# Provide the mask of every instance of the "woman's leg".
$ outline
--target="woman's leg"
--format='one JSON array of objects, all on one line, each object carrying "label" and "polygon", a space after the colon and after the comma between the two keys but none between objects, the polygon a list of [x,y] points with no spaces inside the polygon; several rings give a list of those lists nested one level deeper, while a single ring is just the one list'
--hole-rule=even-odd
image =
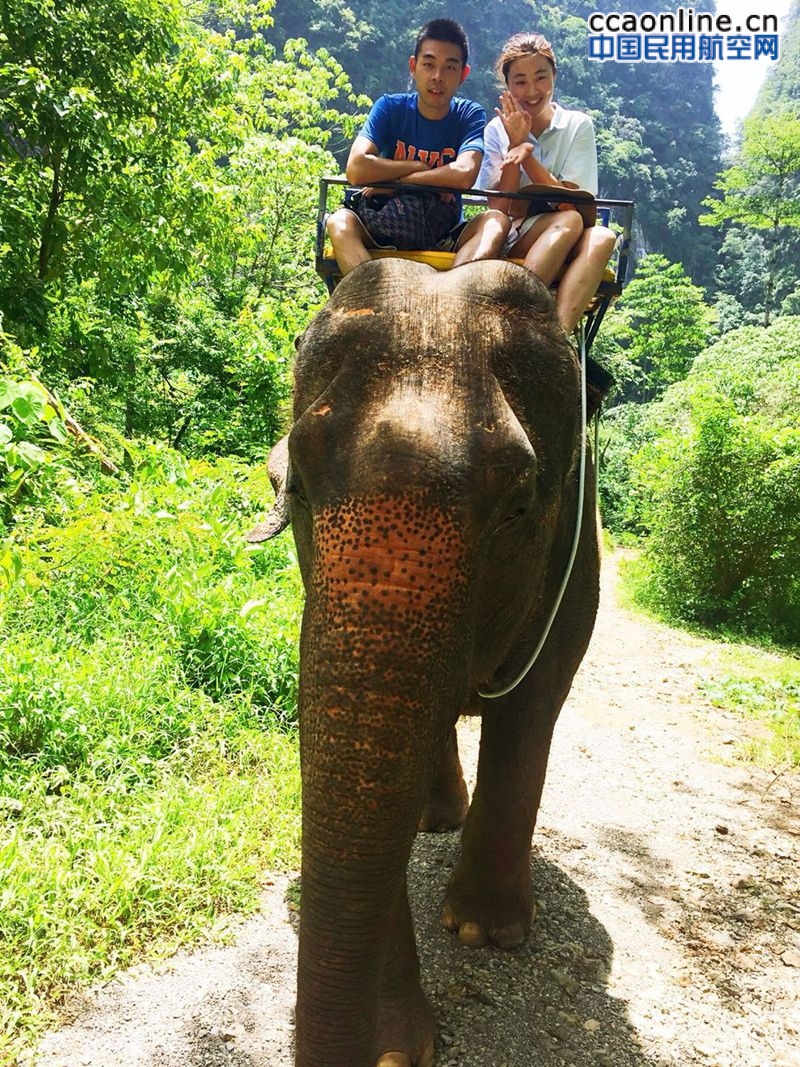
[{"label": "woman's leg", "polygon": [[594,226],[584,230],[577,243],[556,291],[556,309],[560,320],[567,334],[571,334],[585,311],[601,280],[616,243],[616,236],[612,230],[602,226]]},{"label": "woman's leg", "polygon": [[553,284],[570,253],[580,239],[583,231],[583,222],[579,213],[573,209],[543,214],[521,237],[507,254],[512,258],[524,258],[524,265],[548,287]]}]

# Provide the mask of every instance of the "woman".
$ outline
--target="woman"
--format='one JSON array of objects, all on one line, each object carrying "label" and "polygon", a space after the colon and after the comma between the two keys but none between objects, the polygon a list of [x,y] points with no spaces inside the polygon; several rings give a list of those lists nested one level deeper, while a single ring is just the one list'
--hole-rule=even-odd
[{"label": "woman", "polygon": [[[501,94],[496,116],[486,127],[484,159],[478,182],[479,188],[516,191],[532,183],[562,188],[581,188],[597,194],[597,157],[592,120],[583,112],[564,109],[553,100],[557,67],[551,46],[541,34],[519,33],[508,40],[494,68],[508,87]],[[527,202],[491,197],[489,206],[506,212],[512,218],[511,229],[503,253],[514,258],[524,258],[525,265],[549,287],[567,263],[556,293],[556,311],[567,334],[573,332],[602,277],[617,240],[611,229],[599,226],[585,228],[580,214],[566,203],[558,211],[526,217]]]}]

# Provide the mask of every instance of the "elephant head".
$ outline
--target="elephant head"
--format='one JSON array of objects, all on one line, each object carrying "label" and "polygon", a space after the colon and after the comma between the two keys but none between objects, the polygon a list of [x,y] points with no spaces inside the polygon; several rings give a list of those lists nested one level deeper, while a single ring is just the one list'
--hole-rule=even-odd
[{"label": "elephant head", "polygon": [[[278,509],[254,540],[291,521],[306,593],[301,639],[300,726],[303,797],[302,885],[297,1017],[297,1067],[367,1067],[432,1063],[433,1023],[421,990],[404,877],[414,835],[433,791],[456,823],[463,818],[463,787],[452,742],[454,723],[467,708],[498,724],[496,738],[485,736],[486,760],[464,832],[464,854],[445,907],[446,924],[470,941],[475,928],[502,944],[524,937],[532,912],[527,859],[552,725],[587,642],[596,605],[596,553],[591,492],[577,565],[557,624],[535,669],[514,694],[490,705],[476,694],[483,685],[513,675],[538,637],[565,569],[577,508],[576,471],[580,443],[579,366],[544,287],[527,271],[508,263],[476,263],[442,274],[419,264],[387,260],[363,265],[347,276],[301,338],[296,361],[293,426],[270,463]],[[512,777],[496,786],[511,743],[512,761],[528,775],[512,818],[501,815]],[[486,882],[493,865],[504,888],[496,895]],[[506,826],[502,837],[491,828],[499,813]]]}]

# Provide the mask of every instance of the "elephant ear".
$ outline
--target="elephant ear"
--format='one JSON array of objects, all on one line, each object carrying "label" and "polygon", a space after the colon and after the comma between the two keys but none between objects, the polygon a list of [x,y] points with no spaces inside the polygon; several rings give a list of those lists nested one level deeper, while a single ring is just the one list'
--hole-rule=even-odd
[{"label": "elephant ear", "polygon": [[268,474],[275,493],[275,500],[272,508],[264,521],[258,524],[244,536],[248,543],[260,543],[276,536],[290,524],[291,520],[290,506],[287,497],[287,488],[290,478],[290,461],[288,447],[288,435],[286,435],[271,449],[268,459]]}]

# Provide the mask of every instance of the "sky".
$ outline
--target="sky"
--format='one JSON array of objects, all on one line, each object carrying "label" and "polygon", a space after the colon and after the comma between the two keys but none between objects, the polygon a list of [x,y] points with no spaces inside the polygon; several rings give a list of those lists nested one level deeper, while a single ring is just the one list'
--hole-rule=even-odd
[{"label": "sky", "polygon": [[[715,83],[719,89],[715,95],[715,105],[725,134],[732,137],[736,134],[737,125],[747,114],[755,101],[760,86],[769,69],[776,64],[772,61],[763,59],[738,61],[729,59],[715,62]],[[728,14],[735,20],[750,14],[774,14],[781,20],[789,11],[791,0],[716,0],[717,14]],[[779,20],[779,31],[783,30],[784,22]]]}]

